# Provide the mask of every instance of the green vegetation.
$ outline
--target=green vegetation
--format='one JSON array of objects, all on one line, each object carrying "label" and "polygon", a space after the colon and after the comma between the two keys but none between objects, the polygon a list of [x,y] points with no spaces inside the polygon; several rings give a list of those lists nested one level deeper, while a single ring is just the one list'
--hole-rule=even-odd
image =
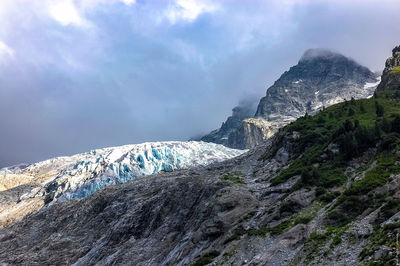
[{"label": "green vegetation", "polygon": [[334,227],[326,227],[323,233],[319,233],[315,232],[311,233],[311,234],[305,245],[307,250],[306,262],[310,262],[317,253],[324,251],[323,247],[330,241],[329,249],[331,250],[335,248],[340,242],[341,244],[342,234],[350,227],[347,226],[338,228]]},{"label": "green vegetation", "polygon": [[[248,234],[251,236],[262,236],[264,237],[267,233],[276,234],[280,234],[285,231],[286,231],[291,228],[298,224],[306,224],[310,222],[316,215],[319,210],[321,209],[322,205],[321,203],[315,202],[314,204],[309,207],[302,210],[285,221],[273,227],[262,227],[258,229],[254,229],[249,231]],[[284,203],[281,207],[281,212],[283,206],[287,206]]]},{"label": "green vegetation", "polygon": [[336,204],[336,209],[329,213],[328,218],[332,220],[332,224],[337,224],[342,225],[351,222],[356,217],[369,208],[375,208],[381,205],[385,200],[385,195],[369,194],[372,190],[387,183],[391,174],[400,174],[400,164],[396,163],[400,161],[400,156],[391,152],[385,151],[378,155],[378,159],[376,167],[366,173],[364,178],[353,183],[338,199]]},{"label": "green vegetation", "polygon": [[[371,192],[375,189],[387,183],[391,175],[400,173],[400,155],[395,152],[400,146],[400,91],[385,91],[377,93],[372,99],[352,100],[326,108],[314,116],[306,115],[290,124],[280,131],[273,146],[277,148],[282,147],[289,138],[292,149],[292,154],[294,159],[290,165],[271,180],[271,185],[278,185],[297,175],[301,177],[292,190],[303,188],[317,188],[317,199],[325,203],[332,202],[335,198],[339,198],[330,210],[328,217],[331,225],[342,226],[350,222],[364,211],[381,205],[389,194],[383,195]],[[336,191],[343,191],[343,189],[333,189],[343,186],[347,180],[345,170],[352,159],[360,156],[370,149],[375,152],[376,166],[367,172],[363,178],[355,182],[341,194]],[[360,172],[367,171],[368,167],[363,167]],[[263,156],[267,158],[275,155],[273,154]],[[290,138],[295,135],[299,137]]]},{"label": "green vegetation", "polygon": [[196,262],[191,265],[196,266],[201,266],[209,264],[213,261],[213,259],[219,256],[221,254],[217,251],[212,251],[207,253],[206,253],[196,261]]},{"label": "green vegetation", "polygon": [[240,226],[234,230],[233,234],[224,241],[224,244],[226,244],[235,240],[241,239],[239,238],[246,233],[246,232],[242,226]]},{"label": "green vegetation", "polygon": [[331,202],[340,195],[340,192],[334,191],[332,192],[328,191],[323,187],[317,187],[316,190],[316,195],[318,200],[326,204]]},{"label": "green vegetation", "polygon": [[400,66],[397,66],[393,68],[390,72],[392,74],[400,73]]},{"label": "green vegetation", "polygon": [[381,208],[379,213],[378,214],[377,223],[381,223],[385,221],[400,211],[400,199],[399,199],[387,198],[389,199],[385,199],[386,204]]},{"label": "green vegetation", "polygon": [[[362,261],[369,256],[373,256],[375,252],[384,246],[391,251],[395,251],[395,250],[400,248],[400,245],[396,241],[396,234],[400,234],[400,223],[391,223],[393,224],[388,224],[375,230],[368,238],[368,243],[362,251],[359,256]],[[379,259],[379,261],[375,261],[367,263],[366,265],[394,265],[395,260],[396,252],[388,252],[387,254]]]},{"label": "green vegetation", "polygon": [[232,173],[226,173],[221,176],[221,179],[224,180],[230,181],[236,184],[243,184],[245,183],[243,179],[239,177],[239,174],[235,172],[230,172]]}]

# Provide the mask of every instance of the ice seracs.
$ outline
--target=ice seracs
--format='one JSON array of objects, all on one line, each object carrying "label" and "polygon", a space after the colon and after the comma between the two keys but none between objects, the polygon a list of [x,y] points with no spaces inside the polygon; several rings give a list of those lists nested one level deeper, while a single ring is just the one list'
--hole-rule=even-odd
[{"label": "ice seracs", "polygon": [[88,152],[67,157],[60,157],[29,165],[0,169],[0,190],[6,190],[20,185],[35,184],[36,188],[21,196],[23,198],[47,195],[47,201],[72,199],[86,197],[110,184],[120,184],[136,178],[148,175],[199,166],[221,161],[235,157],[243,153],[245,151],[232,149],[217,144],[193,141],[186,142],[172,141],[168,142],[154,142],[99,149]]}]

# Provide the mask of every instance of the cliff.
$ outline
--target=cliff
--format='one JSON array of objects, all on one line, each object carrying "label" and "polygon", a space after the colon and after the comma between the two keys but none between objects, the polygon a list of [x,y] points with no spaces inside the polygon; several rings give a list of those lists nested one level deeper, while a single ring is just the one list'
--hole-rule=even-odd
[{"label": "cliff", "polygon": [[385,64],[385,68],[382,75],[382,81],[378,87],[377,89],[378,91],[387,90],[400,90],[400,46],[396,46],[392,51],[392,56],[387,59]]}]

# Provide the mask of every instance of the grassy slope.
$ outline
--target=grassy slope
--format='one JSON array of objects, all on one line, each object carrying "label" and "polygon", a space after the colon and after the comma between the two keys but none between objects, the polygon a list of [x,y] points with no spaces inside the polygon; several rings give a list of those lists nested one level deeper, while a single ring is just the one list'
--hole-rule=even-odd
[{"label": "grassy slope", "polygon": [[[316,188],[318,199],[326,203],[337,199],[330,209],[326,219],[326,224],[339,229],[344,228],[367,210],[374,210],[382,206],[377,224],[387,219],[400,210],[400,201],[393,198],[394,190],[383,193],[376,193],[375,189],[389,182],[394,174],[400,174],[400,156],[398,152],[400,143],[400,92],[386,91],[378,94],[371,99],[353,100],[329,107],[314,116],[304,116],[281,130],[280,136],[297,136],[292,143],[293,162],[272,180],[272,185],[277,185],[296,175],[302,175],[294,189],[299,189],[305,187],[312,187]],[[372,152],[372,160],[377,162],[375,166],[368,168],[371,164],[361,165],[354,171],[365,172],[365,176],[354,182],[346,188],[345,184],[348,178],[345,171],[350,161],[363,155],[367,150]],[[369,239],[369,244],[361,255],[361,260],[372,253],[382,245],[393,246],[394,242],[390,234],[383,237],[379,236],[387,232],[387,228],[376,229]],[[282,137],[277,139],[275,147],[281,147],[286,140]],[[382,259],[382,263],[391,259],[386,257]],[[377,238],[383,239],[382,242],[376,243]]]},{"label": "grassy slope", "polygon": [[400,73],[400,66],[397,66],[393,68],[390,73],[393,74]]}]

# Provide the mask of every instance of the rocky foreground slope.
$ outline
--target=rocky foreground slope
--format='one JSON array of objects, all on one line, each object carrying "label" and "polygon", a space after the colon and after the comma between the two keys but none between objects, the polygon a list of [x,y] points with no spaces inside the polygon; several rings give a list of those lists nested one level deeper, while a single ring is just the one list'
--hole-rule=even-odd
[{"label": "rocky foreground slope", "polygon": [[340,54],[324,49],[311,49],[306,51],[297,64],[284,73],[267,91],[266,96],[260,100],[255,115],[246,117],[238,116],[236,110],[220,128],[200,139],[204,141],[219,143],[229,147],[241,149],[254,147],[273,135],[281,127],[307,113],[314,113],[325,107],[353,98],[357,99],[371,97],[380,79],[367,68]]}]

